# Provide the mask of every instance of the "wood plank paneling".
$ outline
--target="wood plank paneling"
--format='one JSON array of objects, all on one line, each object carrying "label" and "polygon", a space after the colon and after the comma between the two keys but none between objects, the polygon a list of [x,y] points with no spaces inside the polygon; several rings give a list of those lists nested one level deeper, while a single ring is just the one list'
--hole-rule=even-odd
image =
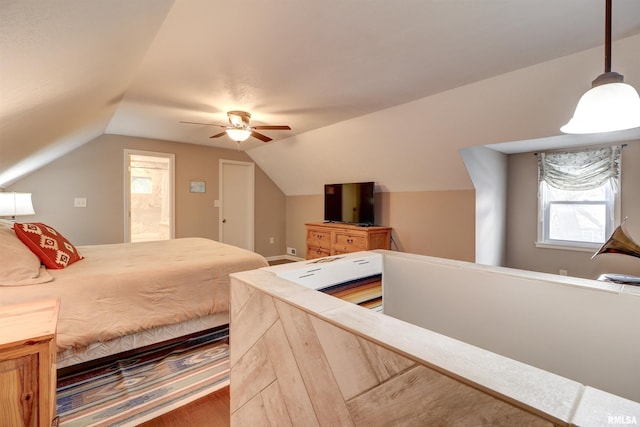
[{"label": "wood plank paneling", "polygon": [[285,401],[282,396],[278,382],[272,382],[261,394],[266,414],[269,421],[270,425],[278,427],[288,427],[293,425],[289,416]]},{"label": "wood plank paneling", "polygon": [[285,402],[290,418],[294,425],[299,426],[319,426],[313,406],[290,346],[280,320],[269,329],[265,335],[265,342],[267,349],[269,359],[275,362],[272,365],[278,379],[278,383],[280,387],[280,391]]},{"label": "wood plank paneling", "polygon": [[360,337],[358,337],[359,342],[369,361],[377,377],[379,382],[383,382],[403,371],[415,365],[415,362],[398,354],[392,352],[383,347],[374,344]]},{"label": "wood plank paneling", "polygon": [[[247,402],[247,403],[236,410],[231,412],[230,420],[233,427],[246,427],[269,426],[268,419],[262,399],[261,395],[259,393]],[[233,393],[232,395],[232,403],[233,401]]]},{"label": "wood plank paneling", "polygon": [[237,380],[237,386],[231,387],[231,411],[232,413],[258,394],[271,383],[276,380],[276,376],[267,353],[263,340],[259,339],[254,346],[242,356],[232,368],[232,374]]},{"label": "wood plank paneling", "polygon": [[258,291],[248,286],[244,285],[240,285],[236,286],[230,286],[230,299],[239,302],[243,302],[236,304],[230,304],[230,318],[233,318],[237,316],[239,311],[243,308],[246,303],[251,300],[252,296]]},{"label": "wood plank paneling", "polygon": [[347,400],[379,384],[375,373],[357,338],[354,334],[344,331],[314,317],[309,317],[329,363],[334,376],[342,393],[343,399]]},{"label": "wood plank paneling", "polygon": [[346,426],[353,425],[351,418],[338,386],[307,314],[300,310],[283,302],[275,300],[275,302],[283,327],[313,406],[320,425],[335,426]]},{"label": "wood plank paneling", "polygon": [[[242,308],[235,313],[234,321],[230,323],[230,336],[232,340],[235,337],[240,339],[234,339],[233,343],[230,347],[230,363],[232,367],[248,350],[269,328],[278,318],[278,316],[272,298],[262,293],[238,289],[236,298],[232,299],[237,302]],[[249,297],[247,301],[242,300],[242,293]],[[238,283],[237,286],[246,286]]]},{"label": "wood plank paneling", "polygon": [[[432,425],[455,426],[551,426],[552,424],[524,411],[423,366],[417,366],[384,383],[380,386],[349,401],[348,405],[355,422],[358,426],[393,425],[419,426]],[[380,420],[384,420],[384,424],[380,424]]]},{"label": "wood plank paneling", "polygon": [[[539,416],[427,367],[353,332],[311,314],[286,301],[266,294],[256,288],[253,292],[242,288],[232,294],[231,306],[238,305],[240,309],[231,311],[231,351],[237,358],[231,369],[231,425],[236,426],[345,426],[354,425],[367,427],[396,425],[419,426],[550,426],[549,422]],[[248,286],[243,282],[237,281],[233,287]]]}]

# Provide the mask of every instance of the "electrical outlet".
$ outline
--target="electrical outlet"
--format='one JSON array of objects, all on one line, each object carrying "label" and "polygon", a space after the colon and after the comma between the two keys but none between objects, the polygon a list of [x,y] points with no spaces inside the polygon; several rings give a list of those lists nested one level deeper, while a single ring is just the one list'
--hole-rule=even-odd
[{"label": "electrical outlet", "polygon": [[568,271],[565,269],[560,269],[559,272],[560,275],[566,276],[568,275]]},{"label": "electrical outlet", "polygon": [[275,238],[274,237],[270,237],[269,239],[269,243],[272,244],[276,243],[275,242]]},{"label": "electrical outlet", "polygon": [[74,207],[81,208],[86,208],[87,206],[87,198],[77,197],[75,198],[74,199]]},{"label": "electrical outlet", "polygon": [[287,247],[287,254],[295,256],[297,253],[297,252],[296,248],[291,247]]}]

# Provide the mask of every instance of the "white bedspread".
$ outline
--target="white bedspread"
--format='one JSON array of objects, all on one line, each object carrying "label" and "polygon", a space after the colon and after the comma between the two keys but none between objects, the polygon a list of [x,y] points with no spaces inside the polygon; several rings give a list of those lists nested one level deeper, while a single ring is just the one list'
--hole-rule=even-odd
[{"label": "white bedspread", "polygon": [[61,298],[57,340],[58,351],[73,347],[84,347],[92,343],[104,341],[155,327],[172,324],[220,312],[229,312],[229,273],[265,267],[268,263],[262,256],[249,251],[203,238],[184,238],[174,240],[128,244],[115,244],[78,247],[79,252],[86,258],[62,270],[48,270],[55,279],[51,282],[37,285],[0,288],[0,305],[53,297]]}]

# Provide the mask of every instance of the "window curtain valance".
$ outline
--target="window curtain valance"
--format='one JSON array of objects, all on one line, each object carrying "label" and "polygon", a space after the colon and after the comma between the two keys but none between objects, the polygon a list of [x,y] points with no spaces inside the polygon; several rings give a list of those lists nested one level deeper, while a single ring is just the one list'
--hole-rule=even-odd
[{"label": "window curtain valance", "polygon": [[610,147],[569,152],[557,152],[539,153],[538,157],[539,181],[561,190],[584,191],[597,188],[607,183],[611,183],[615,192],[618,187],[618,179],[620,172],[621,146],[616,146]]}]

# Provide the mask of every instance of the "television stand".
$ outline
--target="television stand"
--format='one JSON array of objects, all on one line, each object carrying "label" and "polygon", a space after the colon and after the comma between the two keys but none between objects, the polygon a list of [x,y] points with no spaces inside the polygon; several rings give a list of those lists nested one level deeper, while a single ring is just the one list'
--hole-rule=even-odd
[{"label": "television stand", "polygon": [[328,256],[375,249],[390,249],[391,231],[390,227],[371,226],[364,224],[330,223],[306,223],[306,259],[313,259]]}]

